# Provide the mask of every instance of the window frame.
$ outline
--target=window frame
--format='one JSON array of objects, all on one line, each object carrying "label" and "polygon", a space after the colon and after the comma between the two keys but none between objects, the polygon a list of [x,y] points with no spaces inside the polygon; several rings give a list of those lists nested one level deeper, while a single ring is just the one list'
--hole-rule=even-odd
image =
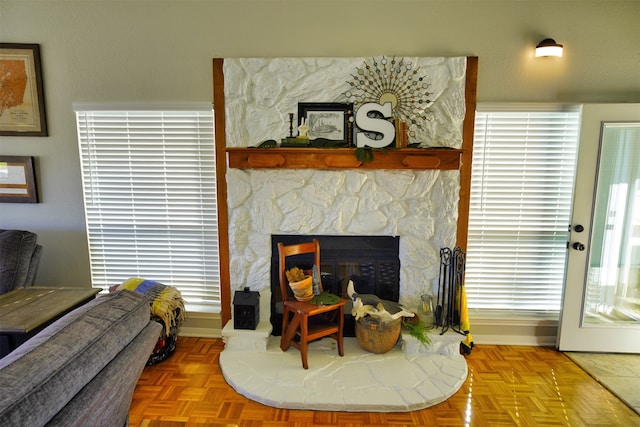
[{"label": "window frame", "polygon": [[[181,291],[188,311],[220,313],[222,296],[219,252],[217,178],[214,114],[212,103],[154,104],[118,104],[74,103],[81,165],[85,214],[93,285],[107,289],[131,277],[142,277],[175,286]],[[114,227],[131,227],[125,234],[137,233],[142,243],[137,249],[130,243],[125,246],[115,238],[110,242],[109,231],[102,237],[91,227],[100,227],[100,221],[109,221],[113,233]],[[100,144],[111,164],[98,165],[87,144]],[[88,114],[103,118],[105,128],[98,129],[85,127]],[[126,259],[109,259],[104,250],[117,250],[119,244]],[[141,266],[127,268],[127,260],[140,260]],[[131,182],[125,183],[117,173],[124,173],[128,170]],[[162,250],[162,242],[173,241],[166,252]],[[96,193],[100,184],[109,194],[100,195]],[[118,167],[119,162],[130,162],[125,168]],[[130,114],[130,124],[124,124],[126,114]],[[120,208],[117,203],[131,203],[128,207]],[[123,195],[122,188],[128,188],[129,194]],[[105,243],[112,248],[98,248]],[[129,147],[126,154],[120,151],[125,147]],[[144,267],[143,263],[158,264]],[[125,266],[119,272],[118,265]],[[153,247],[154,238],[158,247]],[[126,208],[131,220],[127,219]]]},{"label": "window frame", "polygon": [[[566,243],[568,236],[568,229],[573,201],[573,190],[575,186],[575,179],[580,126],[581,106],[572,104],[492,103],[478,103],[476,110],[476,118],[474,124],[474,132],[473,157],[469,195],[469,220],[467,226],[467,261],[465,279],[469,308],[475,316],[479,315],[483,317],[498,318],[516,313],[519,318],[543,318],[550,319],[557,318],[561,305],[564,280],[564,260],[566,256]],[[485,254],[479,254],[477,234],[485,231],[478,231],[477,193],[478,187],[479,151],[485,149],[480,138],[485,138],[484,130],[478,123],[483,120],[484,115],[493,113],[541,115],[546,112],[550,113],[573,114],[573,121],[571,130],[574,148],[570,162],[573,169],[570,177],[563,177],[563,185],[570,183],[569,193],[564,195],[567,201],[563,219],[559,221],[564,225],[557,225],[555,240],[563,241],[561,249],[558,245],[555,250],[563,253],[562,262],[558,262],[556,268],[561,267],[562,271],[560,279],[555,285],[555,307],[528,307],[523,303],[514,302],[512,296],[509,303],[502,306],[498,304],[486,304],[489,294],[487,290],[491,285],[483,284],[479,287],[474,281],[479,280],[478,265],[482,264],[486,267],[487,259],[476,260]],[[492,278],[495,273],[495,267],[488,267]],[[508,177],[504,177],[505,182],[511,182]],[[485,267],[484,276],[488,273]],[[484,295],[478,297],[479,293]]]}]

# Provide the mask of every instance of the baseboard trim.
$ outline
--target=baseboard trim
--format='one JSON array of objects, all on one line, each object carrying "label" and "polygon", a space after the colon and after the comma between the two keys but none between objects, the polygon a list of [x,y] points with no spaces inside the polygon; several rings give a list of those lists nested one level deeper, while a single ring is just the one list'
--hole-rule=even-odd
[{"label": "baseboard trim", "polygon": [[527,336],[505,335],[472,334],[474,345],[500,345],[523,346],[535,346],[556,347],[556,336]]},{"label": "baseboard trim", "polygon": [[471,333],[475,344],[502,345],[545,346],[557,346],[557,339],[558,321],[555,319],[518,316],[508,317],[478,317],[470,317],[471,329]]},{"label": "baseboard trim", "polygon": [[179,332],[179,336],[189,337],[208,338],[222,338],[221,330],[219,329],[200,328],[194,327],[182,327]]},{"label": "baseboard trim", "polygon": [[[475,345],[496,345],[551,346],[557,346],[557,321],[530,319],[490,319],[486,318],[476,319],[471,317],[471,333]],[[218,315],[198,313],[188,314],[187,320],[180,329],[179,336],[210,338],[222,338],[222,326]]]},{"label": "baseboard trim", "polygon": [[222,338],[222,333],[221,317],[219,313],[191,312],[187,312],[186,320],[184,322],[180,327],[179,336],[210,338]]}]

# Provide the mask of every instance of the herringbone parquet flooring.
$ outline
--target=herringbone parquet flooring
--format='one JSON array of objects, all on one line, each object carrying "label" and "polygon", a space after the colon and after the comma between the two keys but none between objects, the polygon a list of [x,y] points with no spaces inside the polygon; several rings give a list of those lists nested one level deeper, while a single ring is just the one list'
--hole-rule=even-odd
[{"label": "herringbone parquet flooring", "polygon": [[423,410],[406,413],[371,413],[323,412],[275,409],[252,401],[238,394],[225,382],[218,364],[218,357],[224,346],[221,339],[180,337],[175,355],[158,365],[145,368],[136,388],[130,412],[131,426],[157,427],[202,426],[282,427],[286,426],[303,427],[438,426],[488,427],[505,426],[640,426],[640,417],[560,352],[543,347],[477,345],[467,359],[470,374],[461,389],[447,401]]}]

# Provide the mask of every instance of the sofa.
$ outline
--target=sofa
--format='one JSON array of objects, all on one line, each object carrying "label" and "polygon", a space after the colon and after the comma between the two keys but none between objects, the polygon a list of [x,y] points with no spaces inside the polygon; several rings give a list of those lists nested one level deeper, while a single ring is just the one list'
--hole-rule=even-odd
[{"label": "sofa", "polygon": [[131,291],[123,290],[96,298],[67,314],[49,326],[5,357],[0,360],[0,426],[124,426],[128,425],[129,410],[136,383],[163,327],[150,319],[149,303],[146,297]]},{"label": "sofa", "polygon": [[37,272],[42,251],[42,246],[37,243],[37,234],[28,231],[18,230],[10,230],[0,229],[0,295],[17,288],[28,286],[32,286]]}]

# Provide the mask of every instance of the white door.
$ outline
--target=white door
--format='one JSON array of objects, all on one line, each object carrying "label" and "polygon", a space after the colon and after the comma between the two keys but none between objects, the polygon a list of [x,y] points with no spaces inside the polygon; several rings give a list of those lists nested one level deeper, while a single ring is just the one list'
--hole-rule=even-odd
[{"label": "white door", "polygon": [[559,331],[558,346],[561,351],[574,351],[640,353],[640,104],[591,104],[583,107],[575,192],[568,250],[566,279]]}]

